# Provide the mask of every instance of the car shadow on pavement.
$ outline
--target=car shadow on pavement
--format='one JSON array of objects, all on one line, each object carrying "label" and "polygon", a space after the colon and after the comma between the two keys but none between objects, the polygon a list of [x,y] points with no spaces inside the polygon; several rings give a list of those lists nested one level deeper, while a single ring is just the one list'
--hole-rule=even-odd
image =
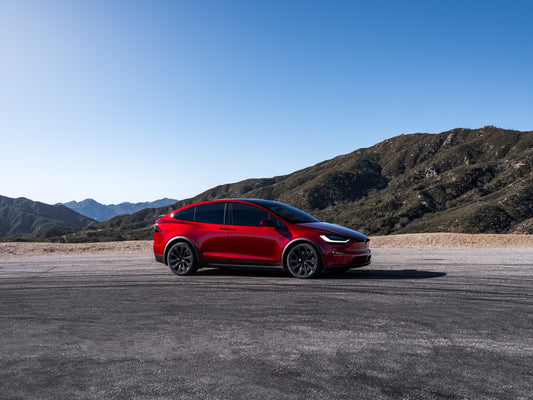
[{"label": "car shadow on pavement", "polygon": [[321,277],[332,279],[429,279],[442,277],[447,275],[443,272],[427,271],[413,269],[395,270],[374,270],[370,269],[366,270],[360,270],[355,269],[347,271],[343,274],[337,274],[333,272],[321,274]]},{"label": "car shadow on pavement", "polygon": [[[431,279],[446,276],[444,272],[423,271],[414,269],[394,270],[374,270],[370,269],[361,270],[353,269],[341,274],[329,271],[323,272],[316,279],[403,279]],[[294,279],[288,272],[280,268],[274,267],[257,267],[235,267],[213,268],[200,269],[196,275],[213,276],[231,276],[281,278],[287,278]]]},{"label": "car shadow on pavement", "polygon": [[238,276],[247,277],[245,276],[254,277],[268,277],[273,278],[277,277],[284,278],[290,278],[291,276],[288,271],[286,271],[280,267],[264,267],[252,266],[248,267],[230,266],[225,267],[208,267],[197,271],[196,275],[203,276]]}]

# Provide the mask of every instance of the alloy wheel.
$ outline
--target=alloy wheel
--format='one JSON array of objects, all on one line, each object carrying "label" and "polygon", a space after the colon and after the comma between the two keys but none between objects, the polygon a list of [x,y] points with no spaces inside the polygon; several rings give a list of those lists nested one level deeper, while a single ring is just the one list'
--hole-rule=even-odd
[{"label": "alloy wheel", "polygon": [[291,249],[287,257],[287,265],[290,273],[297,278],[309,278],[315,276],[320,270],[320,259],[318,253],[312,245],[305,243],[301,243]]},{"label": "alloy wheel", "polygon": [[193,274],[197,270],[195,256],[189,244],[181,242],[174,245],[169,252],[168,257],[168,264],[172,272],[178,275],[186,275]]}]

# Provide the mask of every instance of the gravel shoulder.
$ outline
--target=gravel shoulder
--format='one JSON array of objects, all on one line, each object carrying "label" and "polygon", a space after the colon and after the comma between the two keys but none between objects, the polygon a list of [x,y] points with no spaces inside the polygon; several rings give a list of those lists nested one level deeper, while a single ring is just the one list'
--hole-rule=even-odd
[{"label": "gravel shoulder", "polygon": [[[427,233],[423,234],[413,234],[378,236],[371,237],[371,248],[375,249],[398,248],[533,248],[533,235],[501,234],[466,234],[444,233]],[[75,243],[36,243],[19,242],[0,243],[0,258],[23,257],[64,254],[68,255],[81,254],[95,255],[118,254],[146,254],[152,252],[152,241],[124,241],[122,242]]]}]

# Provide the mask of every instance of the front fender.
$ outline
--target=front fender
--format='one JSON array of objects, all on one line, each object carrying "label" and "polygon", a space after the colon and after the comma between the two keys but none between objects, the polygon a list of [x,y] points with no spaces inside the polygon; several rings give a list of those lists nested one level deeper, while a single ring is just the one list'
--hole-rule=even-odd
[{"label": "front fender", "polygon": [[312,240],[307,238],[297,238],[287,243],[283,250],[282,255],[281,263],[284,269],[287,269],[286,260],[287,255],[289,250],[294,246],[299,243],[307,243],[312,245],[317,251],[320,257],[321,261],[321,267],[324,268],[325,266],[325,258],[323,253],[319,245]]}]

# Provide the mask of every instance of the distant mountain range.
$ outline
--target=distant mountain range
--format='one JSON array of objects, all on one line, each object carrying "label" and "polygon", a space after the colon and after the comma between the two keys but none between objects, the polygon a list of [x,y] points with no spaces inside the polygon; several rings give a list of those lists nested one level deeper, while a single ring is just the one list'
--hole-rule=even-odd
[{"label": "distant mountain range", "polygon": [[121,215],[81,229],[66,228],[61,234],[44,230],[26,236],[26,240],[93,241],[146,239],[152,238],[152,226],[157,217],[181,206],[199,201],[224,198],[249,197],[276,200],[304,209],[322,220],[343,225],[371,235],[424,232],[507,233],[533,234],[533,131],[520,132],[488,126],[480,129],[456,129],[438,134],[413,134],[396,136],[368,148],[360,149],[287,175],[262,179],[250,179],[236,183],[217,186],[192,198],[180,201],[170,206],[142,210],[130,215]]},{"label": "distant mountain range", "polygon": [[80,202],[72,201],[65,203],[59,203],[75,211],[80,214],[101,222],[118,215],[131,214],[147,208],[155,208],[162,207],[176,203],[176,199],[165,198],[150,202],[143,202],[135,203],[125,202],[118,204],[113,204],[105,205],[89,198]]},{"label": "distant mountain range", "polygon": [[8,197],[0,196],[0,237],[5,236],[30,233],[48,228],[61,227],[57,232],[49,231],[50,235],[55,233],[62,234],[65,232],[65,228],[80,228],[96,223],[96,221],[79,214],[64,206],[60,205],[51,205],[22,198],[13,199]]}]

